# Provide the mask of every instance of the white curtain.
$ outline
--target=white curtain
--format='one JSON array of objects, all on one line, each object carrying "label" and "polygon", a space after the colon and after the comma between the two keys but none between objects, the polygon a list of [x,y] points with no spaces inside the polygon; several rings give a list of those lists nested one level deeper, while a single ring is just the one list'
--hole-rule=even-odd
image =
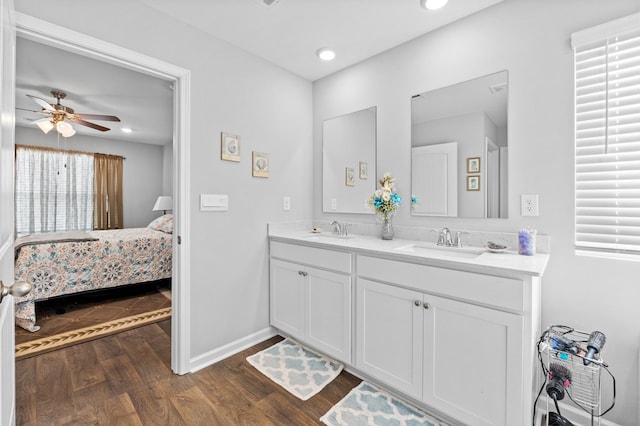
[{"label": "white curtain", "polygon": [[94,173],[93,156],[89,154],[61,151],[44,148],[16,146],[16,181],[15,186],[16,208],[16,235],[46,232],[55,232],[73,230],[92,230],[93,221],[93,187]]}]

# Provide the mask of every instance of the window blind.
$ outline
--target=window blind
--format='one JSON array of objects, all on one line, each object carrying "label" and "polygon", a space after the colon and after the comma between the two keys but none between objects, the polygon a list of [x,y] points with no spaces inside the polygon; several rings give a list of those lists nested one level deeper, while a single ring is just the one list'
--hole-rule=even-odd
[{"label": "window blind", "polygon": [[640,254],[640,20],[626,19],[624,26],[607,25],[609,34],[604,35],[601,27],[594,33],[598,36],[584,37],[584,32],[572,38],[574,46],[575,72],[575,248],[593,251],[631,253]]},{"label": "window blind", "polygon": [[18,236],[34,233],[92,229],[93,209],[93,155],[89,154],[73,153],[42,148],[16,146],[15,210],[16,232]]}]

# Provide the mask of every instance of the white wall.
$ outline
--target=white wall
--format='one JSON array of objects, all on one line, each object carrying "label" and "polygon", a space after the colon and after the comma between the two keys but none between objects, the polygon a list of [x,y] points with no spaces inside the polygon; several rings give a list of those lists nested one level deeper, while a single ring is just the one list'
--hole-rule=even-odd
[{"label": "white wall", "polygon": [[[138,1],[118,0],[108,2],[93,0],[86,1],[60,0],[54,4],[33,0],[22,0],[14,4],[19,11],[191,70],[191,123],[189,175],[192,201],[190,223],[191,235],[183,235],[183,244],[188,244],[191,252],[190,275],[191,297],[187,314],[191,316],[191,357],[195,358],[268,327],[268,267],[266,222],[307,219],[311,217],[312,157],[312,94],[311,83],[165,15]],[[240,135],[242,162],[220,161],[220,135],[222,131]],[[229,212],[199,212],[200,193],[229,194]],[[253,150],[269,153],[270,178],[251,177],[251,154]],[[291,197],[291,212],[282,211],[284,195]]]},{"label": "white wall", "polygon": [[[126,158],[123,163],[123,204],[124,226],[128,228],[145,227],[155,218],[159,216],[161,212],[153,212],[152,208],[157,198],[162,192],[163,171],[162,162],[163,155],[161,146],[156,145],[126,142],[119,140],[77,134],[70,138],[60,138],[60,148],[81,151],[120,155]],[[55,131],[45,134],[37,128],[16,127],[16,144],[43,146],[57,148],[59,143]]]},{"label": "white wall", "polygon": [[[605,417],[623,425],[638,425],[638,343],[640,339],[640,317],[638,306],[640,295],[640,264],[636,262],[581,257],[574,255],[573,180],[573,57],[568,38],[572,32],[636,12],[640,8],[637,0],[507,0],[493,7],[314,83],[314,217],[318,219],[354,220],[354,216],[321,213],[321,123],[327,118],[373,105],[378,107],[378,173],[392,172],[402,196],[409,194],[411,125],[410,118],[410,96],[505,69],[509,71],[509,218],[492,220],[410,217],[408,205],[403,207],[395,219],[396,224],[484,230],[516,231],[523,227],[532,227],[552,237],[551,259],[543,280],[543,325],[566,324],[588,331],[599,329],[608,335],[604,355],[617,379],[618,393],[616,407]],[[519,209],[520,194],[539,194],[540,216],[536,218],[521,217]],[[358,220],[374,222],[361,215]]]},{"label": "white wall", "polygon": [[163,146],[162,173],[162,186],[161,195],[169,195],[173,196],[173,145],[174,144],[170,143]]}]

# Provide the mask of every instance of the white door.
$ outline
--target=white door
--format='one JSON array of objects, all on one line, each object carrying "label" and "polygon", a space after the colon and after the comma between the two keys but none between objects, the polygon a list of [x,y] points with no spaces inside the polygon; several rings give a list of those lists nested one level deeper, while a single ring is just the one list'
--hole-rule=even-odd
[{"label": "white door", "polygon": [[426,404],[443,412],[454,413],[456,418],[463,423],[481,426],[498,425],[516,425],[522,423],[524,383],[522,377],[523,353],[522,344],[523,318],[517,315],[425,294],[424,325],[424,389],[423,400]]},{"label": "white door", "polygon": [[302,267],[293,263],[272,259],[270,265],[270,324],[275,327],[290,334],[293,338],[304,339],[304,317],[303,313],[304,305],[304,274],[306,274]]},{"label": "white door", "polygon": [[[7,0],[0,0],[0,103],[1,107],[0,140],[0,280],[6,285],[12,285],[14,276],[13,253],[14,206],[13,195],[14,146],[15,62],[15,31],[12,19],[12,3]],[[15,425],[15,394],[14,313],[13,298],[9,296],[4,298],[0,304],[0,425]]]},{"label": "white door", "polygon": [[420,398],[422,393],[422,355],[423,319],[422,294],[417,292],[360,278],[358,278],[356,300],[356,367],[375,378],[413,397]]},{"label": "white door", "polygon": [[311,268],[304,268],[307,273],[306,279],[306,307],[305,311],[306,319],[306,339],[310,345],[336,359],[351,364],[351,277],[347,275]]},{"label": "white door", "polygon": [[430,216],[448,216],[453,217],[457,216],[458,187],[457,142],[421,146],[412,148],[412,177],[411,186],[412,194],[418,198],[417,204],[412,207],[412,214]]}]

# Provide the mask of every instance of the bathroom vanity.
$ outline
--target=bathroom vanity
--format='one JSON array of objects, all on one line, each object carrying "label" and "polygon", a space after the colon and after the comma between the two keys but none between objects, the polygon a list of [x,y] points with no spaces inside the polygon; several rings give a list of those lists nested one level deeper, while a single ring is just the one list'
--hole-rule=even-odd
[{"label": "bathroom vanity", "polygon": [[515,252],[491,253],[480,247],[466,248],[441,248],[429,243],[399,239],[386,242],[372,236],[340,238],[327,233],[313,234],[305,230],[270,229],[270,311],[271,325],[303,343],[345,363],[349,370],[362,377],[376,382],[433,412],[460,423],[478,425],[523,425],[531,422],[532,404],[535,396],[536,340],[540,333],[540,285],[549,255],[521,256]]}]

